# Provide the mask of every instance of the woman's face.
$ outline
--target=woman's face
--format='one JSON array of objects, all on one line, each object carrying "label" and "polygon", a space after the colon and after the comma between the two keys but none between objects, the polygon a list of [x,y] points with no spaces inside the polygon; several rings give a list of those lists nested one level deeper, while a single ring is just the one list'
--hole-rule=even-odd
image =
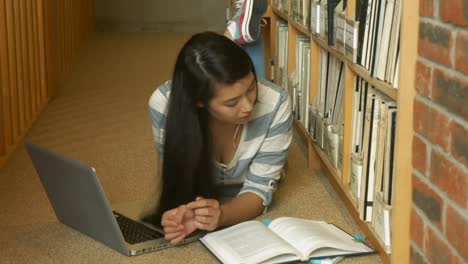
[{"label": "woman's face", "polygon": [[226,123],[235,124],[244,124],[248,122],[252,114],[257,95],[257,83],[252,72],[247,75],[235,83],[221,86],[217,88],[214,96],[209,103],[209,111],[213,118]]}]

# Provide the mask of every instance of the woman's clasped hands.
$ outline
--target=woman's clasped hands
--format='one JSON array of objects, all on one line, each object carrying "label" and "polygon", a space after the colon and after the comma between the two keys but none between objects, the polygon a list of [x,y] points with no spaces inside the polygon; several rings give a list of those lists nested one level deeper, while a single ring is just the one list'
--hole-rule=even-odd
[{"label": "woman's clasped hands", "polygon": [[197,197],[195,201],[189,203],[167,211],[163,214],[161,222],[165,235],[165,239],[170,241],[173,244],[177,244],[196,230],[213,231],[221,225],[222,213],[221,207],[219,203],[216,199],[206,199],[202,197]]}]

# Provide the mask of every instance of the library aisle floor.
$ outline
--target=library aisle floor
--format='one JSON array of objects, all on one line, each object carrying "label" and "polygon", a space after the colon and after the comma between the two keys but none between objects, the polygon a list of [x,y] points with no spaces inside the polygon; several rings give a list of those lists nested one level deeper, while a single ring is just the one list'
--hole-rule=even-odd
[{"label": "library aisle floor", "polygon": [[[25,138],[95,167],[108,199],[115,209],[135,215],[141,214],[144,207],[150,203],[152,194],[157,190],[155,149],[152,142],[147,103],[154,88],[170,77],[177,52],[190,35],[185,33],[97,33],[83,50],[60,89],[59,95],[51,101]],[[215,263],[214,258],[197,242],[182,246],[134,257],[127,257],[59,223],[56,218],[24,147],[20,144],[0,173],[0,226],[1,230],[0,241],[1,254],[0,263],[206,263]],[[268,213],[258,219],[292,216],[332,222],[351,233],[359,233],[357,226],[322,174],[306,172],[306,156],[296,139],[290,149],[287,168],[287,177],[281,182],[273,204]],[[382,263],[377,255],[345,259],[342,263]]]}]

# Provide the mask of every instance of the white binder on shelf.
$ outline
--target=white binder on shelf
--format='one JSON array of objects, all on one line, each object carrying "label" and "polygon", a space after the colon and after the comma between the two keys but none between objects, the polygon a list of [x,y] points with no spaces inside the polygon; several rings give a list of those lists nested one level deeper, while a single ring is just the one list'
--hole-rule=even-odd
[{"label": "white binder on shelf", "polygon": [[383,193],[377,192],[374,199],[374,205],[372,221],[372,226],[377,237],[380,243],[384,248],[387,254],[391,254],[391,226],[392,206],[385,204],[383,197]]},{"label": "white binder on shelf", "polygon": [[356,208],[358,208],[358,204],[361,194],[361,184],[362,180],[363,164],[363,159],[361,154],[359,153],[354,153],[352,154],[351,155],[351,163],[350,184],[349,182],[350,186],[351,197],[353,198]]},{"label": "white binder on shelf", "polygon": [[346,18],[345,35],[345,56],[354,63],[357,63],[358,43],[358,37],[359,21],[355,21],[354,18],[348,18],[350,17]]},{"label": "white binder on shelf", "polygon": [[327,42],[328,38],[327,34],[328,30],[327,28],[328,26],[328,15],[327,4],[321,3],[320,6],[320,20],[319,25],[320,27],[319,32],[319,36],[324,40]]},{"label": "white binder on shelf", "polygon": [[311,23],[310,26],[310,30],[312,34],[319,35],[320,33],[320,10],[321,12],[320,4],[319,0],[312,0],[311,3],[310,10],[311,8],[310,14],[311,12],[310,19]]},{"label": "white binder on shelf", "polygon": [[394,161],[396,133],[396,128],[397,110],[395,106],[389,106],[387,113],[387,132],[388,136],[386,145],[389,146],[385,151],[384,164],[383,184],[384,202],[390,205],[392,204],[392,197],[394,181]]},{"label": "white binder on shelf", "polygon": [[345,11],[341,11],[343,2],[341,2],[339,6],[335,9],[334,23],[335,27],[335,41],[334,43],[337,50],[344,54],[345,54],[345,45],[346,37],[345,39],[346,27],[346,16]]},{"label": "white binder on shelf", "polygon": [[304,83],[302,89],[302,110],[301,108],[303,120],[302,121],[303,126],[307,129],[308,128],[309,118],[309,113],[308,109],[310,92],[310,63],[311,55],[310,42],[304,46],[304,54],[305,52],[304,61],[304,66],[303,64],[304,70]]}]

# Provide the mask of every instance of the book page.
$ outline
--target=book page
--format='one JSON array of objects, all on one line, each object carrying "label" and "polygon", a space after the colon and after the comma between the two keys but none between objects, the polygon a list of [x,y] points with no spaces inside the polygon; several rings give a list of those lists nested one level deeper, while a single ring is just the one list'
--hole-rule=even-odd
[{"label": "book page", "polygon": [[[348,254],[352,252],[371,252],[373,250],[364,244],[360,243],[354,241],[353,237],[335,226],[322,221],[312,221],[303,219],[287,217],[281,217],[271,222],[269,228],[286,241],[302,253],[302,257],[307,256],[314,257],[314,251],[319,249],[330,248],[339,249],[344,254]],[[338,255],[339,251],[337,252],[334,251],[334,255]]]},{"label": "book page", "polygon": [[262,223],[255,221],[249,221],[215,232],[208,234],[200,240],[224,263],[257,263],[285,254],[291,254],[291,260],[298,259],[296,255],[298,252],[270,230]]}]

